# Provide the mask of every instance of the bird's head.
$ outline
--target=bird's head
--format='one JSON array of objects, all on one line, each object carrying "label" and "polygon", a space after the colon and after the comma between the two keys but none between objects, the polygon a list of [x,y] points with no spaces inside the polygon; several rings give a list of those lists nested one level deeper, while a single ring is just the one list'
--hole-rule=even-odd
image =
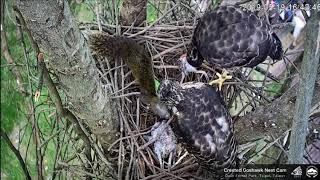
[{"label": "bird's head", "polygon": [[179,65],[182,72],[183,73],[186,75],[187,75],[191,72],[195,72],[197,71],[196,67],[193,66],[188,63],[188,59],[192,58],[190,57],[188,57],[186,52],[185,54],[181,55],[179,59]]},{"label": "bird's head", "polygon": [[194,67],[200,67],[203,62],[204,59],[203,58],[197,48],[198,47],[194,45],[190,45],[190,46],[187,51],[186,55],[186,59],[189,64]]},{"label": "bird's head", "polygon": [[179,103],[180,99],[181,99],[179,95],[179,90],[180,86],[178,82],[176,81],[167,80],[163,80],[160,85],[158,93],[159,95],[160,101],[169,106],[173,106]]},{"label": "bird's head", "polygon": [[281,60],[283,56],[284,52],[282,46],[282,44],[280,40],[276,34],[274,33],[272,33],[273,40],[272,41],[272,47],[274,48],[269,49],[273,52],[270,53],[270,57],[274,60]]}]

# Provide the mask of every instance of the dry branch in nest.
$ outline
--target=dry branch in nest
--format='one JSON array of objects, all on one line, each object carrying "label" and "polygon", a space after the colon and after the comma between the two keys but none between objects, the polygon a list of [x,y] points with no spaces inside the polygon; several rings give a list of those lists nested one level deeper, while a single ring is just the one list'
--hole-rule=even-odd
[{"label": "dry branch in nest", "polygon": [[[117,155],[113,158],[117,163],[118,175],[119,179],[134,177],[132,178],[137,179],[181,179],[194,177],[198,167],[193,157],[186,152],[182,147],[178,147],[176,156],[171,166],[165,165],[164,168],[160,168],[160,164],[153,150],[152,145],[146,146],[147,142],[146,135],[150,134],[151,126],[160,119],[152,114],[148,108],[141,101],[139,89],[130,72],[123,61],[110,64],[107,59],[96,61],[98,67],[101,80],[112,89],[112,98],[117,102],[121,135],[119,139],[110,146],[109,151]],[[179,4],[172,7],[153,23],[147,27],[119,26],[107,24],[101,24],[103,30],[109,33],[115,33],[117,28],[121,29],[122,35],[134,39],[138,42],[145,45],[153,59],[155,75],[159,80],[164,79],[171,79],[180,81],[181,77],[181,72],[179,68],[179,58],[186,50],[187,45],[189,44],[196,21],[191,8],[185,5]],[[273,101],[275,97],[270,96],[269,87],[277,83],[273,79],[277,79],[281,78],[281,83],[286,82],[286,79],[292,79],[286,73],[287,68],[295,66],[292,62],[299,59],[300,50],[302,42],[297,49],[288,53],[292,56],[290,60],[284,63],[286,66],[281,69],[282,73],[274,75],[271,71],[279,67],[279,63],[274,64],[269,59],[256,69],[242,68],[235,68],[232,72],[233,79],[225,84],[223,88],[224,96],[234,120],[241,119],[245,115]],[[248,163],[261,163],[265,153],[272,147],[277,147],[282,152],[286,153],[287,144],[286,140],[288,137],[289,129],[274,137],[268,138],[263,137],[257,140],[250,139],[250,141],[240,145],[240,156],[245,158]],[[195,81],[208,83],[208,79],[202,75],[198,74],[188,75],[186,81]],[[181,20],[172,20],[169,16],[175,14],[178,8],[181,14],[188,14]],[[96,24],[82,24],[81,28],[89,31],[95,34]],[[209,79],[214,79],[217,71],[213,68],[204,68]],[[285,29],[284,35],[282,39],[288,34],[289,30]],[[284,43],[287,48],[290,43]]]}]

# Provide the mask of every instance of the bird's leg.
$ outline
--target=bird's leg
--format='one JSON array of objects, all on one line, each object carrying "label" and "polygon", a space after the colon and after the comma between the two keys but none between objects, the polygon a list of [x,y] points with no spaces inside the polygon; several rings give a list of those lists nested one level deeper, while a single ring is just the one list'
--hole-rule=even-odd
[{"label": "bird's leg", "polygon": [[227,71],[224,69],[223,68],[222,74],[218,73],[215,74],[218,76],[218,79],[212,80],[214,81],[209,82],[209,85],[218,84],[219,90],[220,91],[221,91],[222,85],[226,79],[227,80],[228,80],[232,78],[232,76],[231,75],[227,75],[229,74],[228,71]]},{"label": "bird's leg", "polygon": [[171,170],[171,166],[172,162],[173,152],[170,152],[168,160],[168,170],[170,171]]},{"label": "bird's leg", "polygon": [[[205,75],[205,77],[208,82],[209,78],[206,72],[202,70],[196,70],[194,71],[193,72],[193,73],[202,74],[204,77]],[[186,75],[183,71],[182,76],[182,77],[180,81],[180,84],[182,84],[186,76]]]},{"label": "bird's leg", "polygon": [[164,162],[162,158],[161,153],[159,153],[158,156],[159,161],[160,165],[160,168],[163,169],[164,169]]},{"label": "bird's leg", "polygon": [[156,147],[155,145],[154,150],[154,151],[156,155],[160,165],[160,168],[163,169],[164,165],[163,166],[162,152],[162,151],[159,147],[159,146]]},{"label": "bird's leg", "polygon": [[182,72],[182,78],[181,76],[180,84],[182,84],[184,80],[186,75],[184,74],[186,73]]},{"label": "bird's leg", "polygon": [[182,84],[186,76],[191,72],[200,74],[204,75],[207,80],[209,79],[207,74],[206,72],[201,70],[197,70],[197,69],[198,68],[194,67],[188,63],[186,59],[186,55],[184,55],[179,59],[180,61],[180,65],[179,65],[182,71],[182,77],[180,81],[181,85]]},{"label": "bird's leg", "polygon": [[209,80],[209,78],[206,72],[202,70],[198,70],[194,73],[203,74],[201,75],[205,76],[206,80]]}]

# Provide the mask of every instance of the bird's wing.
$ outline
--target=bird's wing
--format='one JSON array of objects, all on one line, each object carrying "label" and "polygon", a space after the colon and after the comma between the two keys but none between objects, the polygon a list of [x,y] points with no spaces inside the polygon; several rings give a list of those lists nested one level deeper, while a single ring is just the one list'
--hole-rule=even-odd
[{"label": "bird's wing", "polygon": [[193,45],[197,46],[202,57],[210,63],[222,67],[245,66],[253,59],[257,57],[261,58],[260,56],[266,57],[268,53],[263,47],[271,38],[269,31],[270,29],[267,23],[257,17],[254,13],[245,11],[239,8],[232,6],[223,6],[214,11],[204,15],[202,19],[198,23],[192,41]]},{"label": "bird's wing", "polygon": [[204,164],[213,167],[225,167],[230,165],[234,160],[234,156],[236,148],[233,136],[233,125],[231,117],[229,115],[223,100],[218,92],[211,86],[206,85],[202,83],[195,83],[191,84],[182,85],[182,89],[180,93],[182,97],[188,97],[182,100],[177,107],[178,113],[177,118],[173,124],[174,131],[177,133],[179,140],[186,146],[188,151],[196,156]]}]

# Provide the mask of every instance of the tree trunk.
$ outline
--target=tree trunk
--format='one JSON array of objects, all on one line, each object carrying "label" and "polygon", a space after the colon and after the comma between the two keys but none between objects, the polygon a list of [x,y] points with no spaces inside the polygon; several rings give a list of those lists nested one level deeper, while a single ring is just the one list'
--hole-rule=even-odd
[{"label": "tree trunk", "polygon": [[106,90],[102,86],[99,80],[98,75],[93,58],[85,40],[78,28],[71,13],[68,3],[63,0],[52,0],[48,1],[42,0],[35,1],[31,0],[17,0],[16,3],[18,8],[21,12],[26,24],[34,39],[50,60],[47,64],[55,73],[64,92],[68,101],[68,107],[77,117],[88,125],[90,129],[99,139],[102,146],[106,151],[109,145],[117,139],[118,125],[115,106],[110,99]]},{"label": "tree trunk", "polygon": [[[258,107],[252,112],[238,119],[235,123],[235,134],[240,134],[236,137],[239,144],[242,144],[269,136],[278,137],[290,128],[292,124],[295,112],[295,105],[297,93],[298,84],[296,84],[280,97],[275,100],[271,103],[267,105]],[[320,99],[320,77],[318,77],[313,98],[312,106],[316,106]],[[314,128],[318,129],[320,126],[312,123],[308,125],[310,125],[310,130],[313,130]],[[309,116],[309,111],[307,115]]]},{"label": "tree trunk", "polygon": [[142,24],[146,19],[147,13],[147,7],[146,9],[147,4],[147,0],[123,0],[123,2],[120,15],[120,20],[122,25],[126,25],[129,26],[133,24],[134,22],[134,26],[138,26]]},{"label": "tree trunk", "polygon": [[297,98],[295,105],[294,119],[292,125],[292,132],[290,142],[290,148],[288,158],[288,163],[293,164],[301,164],[303,161],[304,149],[304,145],[306,142],[307,131],[309,116],[309,112],[311,108],[311,103],[317,74],[317,70],[319,62],[320,54],[320,13],[313,11],[310,19],[307,25],[307,38],[306,42],[304,55],[301,67],[300,76],[299,86]]}]

